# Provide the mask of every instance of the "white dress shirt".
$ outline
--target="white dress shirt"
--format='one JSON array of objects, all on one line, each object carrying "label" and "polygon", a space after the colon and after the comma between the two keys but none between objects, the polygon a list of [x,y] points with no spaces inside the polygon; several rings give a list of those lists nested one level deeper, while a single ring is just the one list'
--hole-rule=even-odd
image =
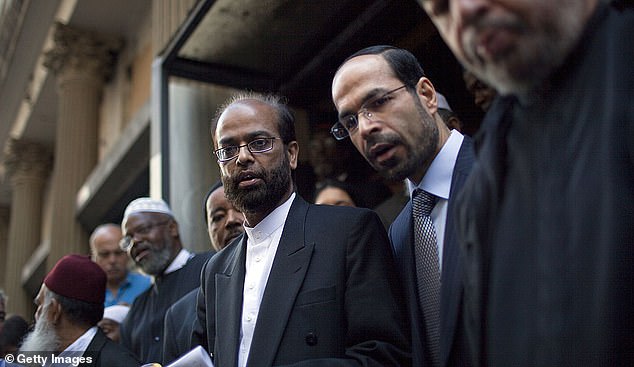
[{"label": "white dress shirt", "polygon": [[[90,328],[70,345],[63,351],[57,356],[61,358],[66,357],[81,357],[96,334],[97,332],[97,326],[95,326]],[[68,364],[62,363],[55,363],[54,366],[58,367],[67,366],[69,367],[73,365],[69,362]],[[47,361],[46,366],[50,366],[52,361]]]},{"label": "white dress shirt", "polygon": [[408,187],[411,198],[413,191],[417,188],[426,191],[438,197],[438,201],[435,206],[430,215],[436,231],[440,271],[442,268],[442,260],[447,213],[447,209],[454,167],[457,159],[458,154],[464,138],[462,134],[456,130],[452,130],[450,135],[442,148],[432,162],[421,182],[417,184],[408,179]]},{"label": "white dress shirt", "polygon": [[261,302],[281,236],[295,193],[293,193],[288,200],[278,207],[253,228],[244,226],[247,236],[246,270],[243,291],[243,303],[238,363],[239,367],[245,367],[247,362]]},{"label": "white dress shirt", "polygon": [[170,265],[165,270],[162,275],[166,275],[170,273],[178,270],[185,266],[187,262],[190,258],[194,256],[195,255],[191,253],[187,250],[183,248],[182,248],[178,254],[174,259]]}]

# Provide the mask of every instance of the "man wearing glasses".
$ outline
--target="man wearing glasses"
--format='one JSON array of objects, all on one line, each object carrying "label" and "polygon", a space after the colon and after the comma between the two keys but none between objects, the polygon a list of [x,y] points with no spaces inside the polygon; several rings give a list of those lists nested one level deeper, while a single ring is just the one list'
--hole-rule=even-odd
[{"label": "man wearing glasses", "polygon": [[389,233],[399,272],[407,294],[412,332],[413,366],[467,365],[460,308],[463,291],[459,244],[455,235],[453,216],[455,211],[454,200],[470,171],[473,161],[472,141],[455,130],[449,130],[437,112],[438,99],[433,84],[426,77],[416,58],[408,51],[389,46],[373,46],[357,52],[344,61],[336,73],[332,85],[332,95],[340,120],[330,129],[337,140],[349,137],[356,148],[377,171],[388,179],[398,181],[407,179],[412,197],[391,226]]},{"label": "man wearing glasses", "polygon": [[311,205],[295,193],[292,172],[297,167],[299,147],[295,137],[294,119],[288,108],[276,97],[249,93],[235,97],[224,106],[212,124],[212,137],[227,198],[245,216],[245,234],[210,259],[202,271],[201,290],[198,301],[199,341],[212,355],[216,367],[289,365],[314,366],[409,366],[409,331],[405,322],[405,312],[386,233],[377,215],[368,209]]},{"label": "man wearing glasses", "polygon": [[127,206],[122,223],[123,238],[120,243],[120,247],[127,252],[138,267],[145,273],[152,276],[154,284],[146,291],[137,297],[132,306],[127,317],[121,325],[121,343],[135,354],[143,363],[158,362],[162,360],[164,317],[168,308],[187,293],[199,286],[201,267],[210,256],[209,252],[195,255],[184,249],[181,242],[177,223],[170,208],[162,199],[140,198],[133,201]]}]

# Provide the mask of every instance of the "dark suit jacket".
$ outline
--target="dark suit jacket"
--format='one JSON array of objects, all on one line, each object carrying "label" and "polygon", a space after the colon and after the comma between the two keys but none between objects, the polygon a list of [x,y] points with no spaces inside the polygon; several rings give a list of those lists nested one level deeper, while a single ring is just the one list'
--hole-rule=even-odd
[{"label": "dark suit jacket", "polygon": [[97,358],[90,363],[79,364],[80,367],[139,367],[141,364],[132,353],[119,344],[112,341],[100,330],[98,329],[96,334],[88,346],[83,356]]},{"label": "dark suit jacket", "polygon": [[166,313],[164,322],[163,351],[163,365],[169,364],[191,350],[194,346],[191,342],[193,328],[196,321],[196,304],[199,288],[196,288],[184,296],[170,307]]},{"label": "dark suit jacket", "polygon": [[[349,366],[409,366],[409,330],[405,323],[404,306],[386,233],[377,215],[372,211],[356,208],[313,205],[296,196],[287,218],[262,300],[248,360],[247,366],[265,366],[289,364],[322,366],[326,365]],[[203,270],[198,305],[198,318],[205,331],[200,342],[211,352],[216,367],[234,367],[238,361],[247,238],[243,236],[211,258]]]},{"label": "dark suit jacket", "polygon": [[[469,137],[465,136],[454,167],[448,205],[442,262],[440,313],[440,349],[441,365],[461,366],[468,365],[461,308],[463,289],[463,266],[457,237],[455,229],[454,214],[456,210],[455,197],[462,187],[468,176],[474,163],[474,154],[472,141]],[[424,366],[430,364],[429,357],[425,355],[425,336],[424,323],[418,303],[414,254],[414,245],[412,211],[412,201],[410,200],[403,209],[390,228],[389,233],[399,271],[407,294],[412,330],[412,354],[414,366]]]}]

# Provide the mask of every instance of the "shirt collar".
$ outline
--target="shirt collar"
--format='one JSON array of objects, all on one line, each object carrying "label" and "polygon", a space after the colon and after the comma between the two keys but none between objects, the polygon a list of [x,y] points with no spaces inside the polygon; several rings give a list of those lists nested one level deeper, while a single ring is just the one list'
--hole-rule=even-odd
[{"label": "shirt collar", "polygon": [[185,265],[189,259],[189,258],[193,256],[189,251],[183,248],[174,259],[172,262],[163,273],[162,276],[163,276],[180,269],[185,266]]},{"label": "shirt collar", "polygon": [[132,275],[130,271],[128,271],[126,277],[119,287],[119,289],[122,289],[131,285],[132,283]]},{"label": "shirt collar", "polygon": [[460,148],[462,144],[464,137],[461,133],[456,130],[452,130],[447,140],[432,162],[420,183],[417,185],[408,179],[407,182],[408,189],[411,198],[413,190],[418,188],[430,193],[440,198],[448,200],[451,187],[451,182],[454,168]]},{"label": "shirt collar", "polygon": [[261,242],[273,234],[278,228],[284,224],[288,215],[292,203],[296,195],[294,191],[289,198],[281,205],[276,208],[259,223],[254,227],[249,227],[245,225],[244,226],[248,238],[252,240],[254,244],[260,243]]},{"label": "shirt collar", "polygon": [[97,328],[98,327],[94,326],[90,328],[70,345],[59,355],[64,357],[64,354],[69,354],[73,352],[85,352],[88,346],[96,334],[97,332]]}]

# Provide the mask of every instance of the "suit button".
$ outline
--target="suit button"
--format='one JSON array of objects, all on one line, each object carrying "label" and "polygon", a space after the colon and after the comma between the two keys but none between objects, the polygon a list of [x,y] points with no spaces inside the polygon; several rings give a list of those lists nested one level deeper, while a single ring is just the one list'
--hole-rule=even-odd
[{"label": "suit button", "polygon": [[307,334],[305,338],[306,344],[310,346],[314,346],[317,345],[318,341],[317,335],[311,332]]}]

